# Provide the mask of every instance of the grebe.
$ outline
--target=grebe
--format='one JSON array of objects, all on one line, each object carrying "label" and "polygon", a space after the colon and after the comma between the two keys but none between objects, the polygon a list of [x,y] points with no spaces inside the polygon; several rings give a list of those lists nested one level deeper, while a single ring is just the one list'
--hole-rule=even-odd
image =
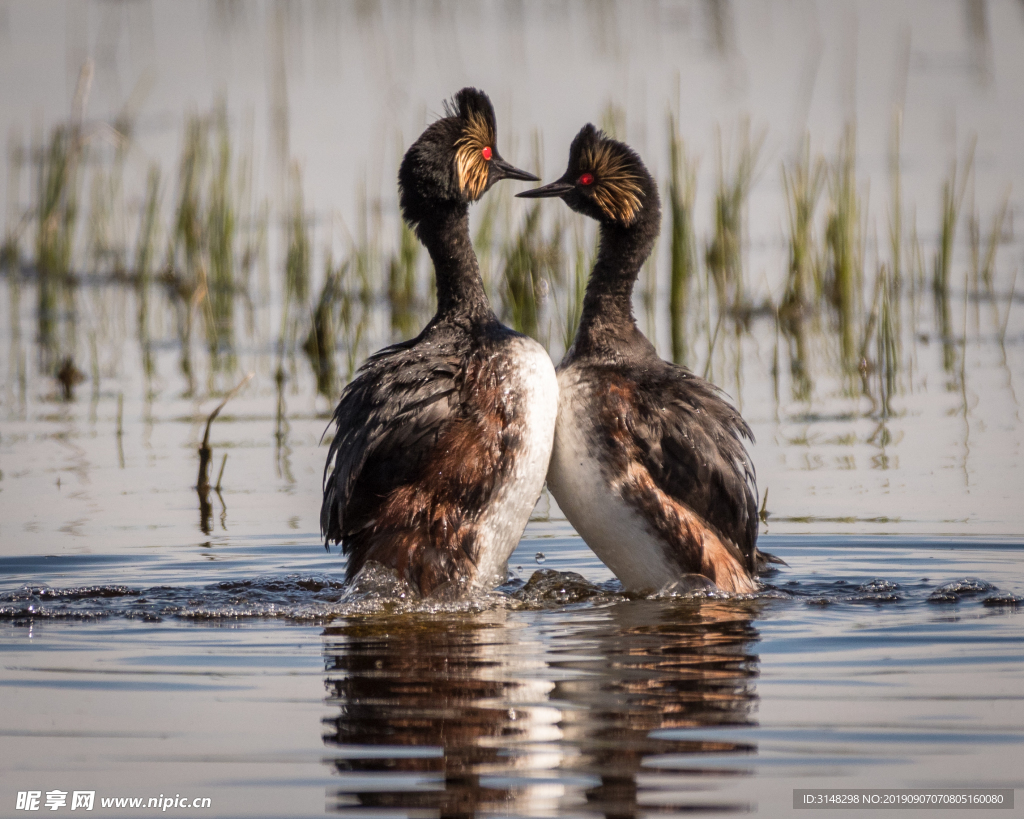
[{"label": "grebe", "polygon": [[572,209],[600,222],[599,253],[585,293],[579,328],[573,344],[558,367],[559,406],[553,452],[547,479],[548,487],[570,522],[630,592],[659,592],[685,580],[684,575],[701,575],[728,592],[755,592],[758,563],[769,558],[756,550],[758,519],[754,468],[742,439],[754,440],[749,426],[712,384],[679,366],[664,361],[636,325],[631,306],[634,283],[659,234],[661,212],[656,184],[636,153],[587,124],[572,141],[567,172],[556,182],[517,195],[521,197],[559,197]]},{"label": "grebe", "polygon": [[468,206],[500,179],[539,180],[505,162],[497,151],[494,109],[484,92],[465,87],[445,107],[446,116],[430,125],[406,153],[398,173],[401,212],[428,250],[436,271],[437,313],[416,339],[386,347],[367,359],[342,394],[333,418],[337,428],[325,466],[321,529],[327,544],[339,542],[348,558],[346,580],[351,582],[368,563],[383,564],[422,596],[453,597],[475,589],[488,589],[504,580],[509,556],[516,546],[542,490],[551,451],[557,407],[557,382],[552,362],[541,344],[502,325],[490,308],[469,234]]}]

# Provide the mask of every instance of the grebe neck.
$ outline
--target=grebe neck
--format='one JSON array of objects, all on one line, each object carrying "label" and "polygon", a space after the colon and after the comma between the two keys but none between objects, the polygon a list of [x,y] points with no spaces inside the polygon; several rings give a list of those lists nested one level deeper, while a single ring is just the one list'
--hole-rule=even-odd
[{"label": "grebe neck", "polygon": [[448,205],[439,205],[417,224],[416,232],[428,251],[434,266],[437,292],[437,318],[459,314],[482,318],[493,315],[484,289],[476,255],[472,246],[469,230],[468,206],[463,203]]},{"label": "grebe neck", "polygon": [[632,307],[633,290],[641,269],[652,250],[657,234],[657,225],[642,211],[636,223],[628,227],[606,222],[601,223],[598,256],[585,293],[579,328],[574,345],[575,355],[597,355],[605,357],[625,347],[653,348],[637,327]]}]

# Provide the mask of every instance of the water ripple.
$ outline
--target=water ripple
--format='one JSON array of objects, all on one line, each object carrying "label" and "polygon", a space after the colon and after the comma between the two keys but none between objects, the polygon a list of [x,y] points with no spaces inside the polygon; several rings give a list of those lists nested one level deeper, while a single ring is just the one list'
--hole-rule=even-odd
[{"label": "water ripple", "polygon": [[[156,622],[169,618],[192,621],[265,618],[308,623],[325,623],[336,617],[379,614],[476,612],[494,609],[537,610],[584,606],[594,608],[637,597],[624,592],[618,580],[594,583],[576,572],[539,569],[525,582],[512,572],[505,584],[492,591],[476,593],[456,600],[423,600],[392,574],[383,570],[364,572],[351,587],[327,575],[268,575],[196,586],[161,585],[142,589],[122,584],[100,584],[63,588],[31,584],[0,594],[0,620],[19,622],[30,620],[93,620],[105,618],[139,619]],[[683,583],[652,597],[696,600],[749,600],[781,604],[798,601],[817,608],[838,605],[887,605],[968,604],[1017,610],[1024,599],[979,578],[967,577],[934,585],[924,582],[901,584],[881,577],[857,584],[845,579],[826,581],[790,581],[783,586],[764,584],[758,594],[729,596],[706,584]]]}]

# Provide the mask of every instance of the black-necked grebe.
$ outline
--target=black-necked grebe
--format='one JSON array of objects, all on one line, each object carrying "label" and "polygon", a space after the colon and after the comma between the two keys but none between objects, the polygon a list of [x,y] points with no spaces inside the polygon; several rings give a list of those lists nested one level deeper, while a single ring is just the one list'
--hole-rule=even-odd
[{"label": "black-necked grebe", "polygon": [[712,384],[679,366],[664,361],[636,325],[631,306],[634,283],[659,234],[661,213],[656,184],[638,156],[627,146],[586,125],[573,140],[567,172],[555,183],[517,195],[523,197],[560,197],[571,208],[600,222],[600,250],[585,293],[579,329],[557,372],[560,396],[554,448],[546,482],[563,512],[585,540],[631,592],[658,592],[679,583],[685,575],[702,575],[727,592],[751,592],[758,588],[753,578],[764,555],[756,550],[758,519],[754,469],[743,439],[753,440],[749,426]]},{"label": "black-necked grebe", "polygon": [[367,360],[343,392],[333,418],[337,428],[326,464],[320,526],[327,543],[340,543],[348,558],[346,579],[350,581],[369,563],[382,564],[424,596],[454,596],[504,581],[507,559],[517,544],[542,489],[551,451],[557,407],[557,383],[551,359],[539,343],[502,325],[490,308],[470,239],[468,207],[500,179],[538,180],[504,161],[497,151],[495,113],[486,94],[466,87],[446,107],[446,116],[430,125],[406,153],[398,174],[402,214],[428,250],[436,272],[437,313],[417,338],[382,349]]}]

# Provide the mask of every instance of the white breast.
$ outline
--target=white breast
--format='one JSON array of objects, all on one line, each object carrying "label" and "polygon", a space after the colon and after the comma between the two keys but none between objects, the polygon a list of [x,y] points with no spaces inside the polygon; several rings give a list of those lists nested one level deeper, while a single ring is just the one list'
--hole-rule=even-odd
[{"label": "white breast", "polygon": [[552,449],[558,404],[558,383],[550,357],[541,345],[532,339],[522,337],[509,344],[509,353],[516,364],[515,374],[508,379],[509,402],[518,418],[522,419],[523,437],[513,463],[501,465],[502,470],[508,470],[498,496],[481,518],[478,585],[486,589],[504,581],[508,558],[516,547],[543,488]]},{"label": "white breast", "polygon": [[664,546],[639,514],[621,496],[601,466],[609,461],[592,432],[596,409],[592,405],[592,388],[579,380],[571,367],[558,374],[560,401],[553,449],[547,477],[548,487],[566,517],[600,559],[615,573],[627,590],[638,592],[656,592],[679,579],[680,571],[666,560]]}]

